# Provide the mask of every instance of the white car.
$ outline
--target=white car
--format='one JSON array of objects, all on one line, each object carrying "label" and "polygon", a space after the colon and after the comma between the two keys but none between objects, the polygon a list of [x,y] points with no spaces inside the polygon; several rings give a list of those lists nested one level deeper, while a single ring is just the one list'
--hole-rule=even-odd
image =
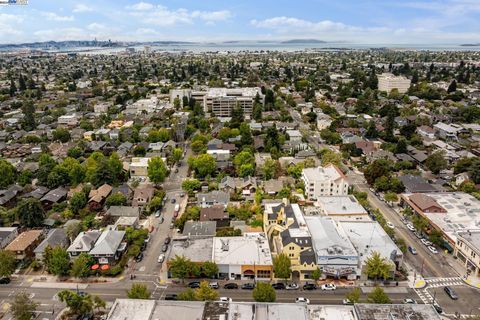
[{"label": "white car", "polygon": [[408,224],[406,225],[407,229],[408,229],[413,232],[417,231],[416,230],[415,228],[412,224]]},{"label": "white car", "polygon": [[321,290],[332,290],[330,291],[336,290],[336,285],[334,284],[324,284],[321,286]]},{"label": "white car", "polygon": [[428,246],[428,248],[433,254],[437,254],[438,253],[437,249],[433,246]]},{"label": "white car", "polygon": [[228,303],[233,301],[231,298],[227,297],[220,297],[218,301],[221,302],[223,302]]},{"label": "white car", "polygon": [[386,223],[387,227],[391,228],[392,229],[396,228],[395,227],[392,222],[388,221]]},{"label": "white car", "polygon": [[413,299],[409,298],[405,298],[403,301],[404,304],[417,304],[417,302]]},{"label": "white car", "polygon": [[162,254],[160,254],[157,261],[159,262],[157,263],[163,263],[164,259],[165,261],[165,256],[162,252]]},{"label": "white car", "polygon": [[343,305],[353,305],[354,303],[348,299],[343,299]]},{"label": "white car", "polygon": [[301,297],[299,297],[295,299],[295,303],[300,303],[309,304],[310,302],[311,301],[307,298]]},{"label": "white car", "polygon": [[433,243],[430,241],[424,238],[423,237],[420,241],[426,246],[429,247],[427,246],[432,246]]},{"label": "white car", "polygon": [[286,287],[286,290],[297,290],[299,289],[299,285],[295,283],[290,283],[292,284],[288,284]]}]

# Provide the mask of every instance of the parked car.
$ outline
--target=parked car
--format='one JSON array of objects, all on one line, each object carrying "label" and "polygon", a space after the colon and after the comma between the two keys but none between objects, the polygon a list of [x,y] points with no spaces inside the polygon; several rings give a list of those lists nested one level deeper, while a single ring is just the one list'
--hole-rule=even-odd
[{"label": "parked car", "polygon": [[186,194],[182,192],[180,195],[181,198],[182,196],[182,199],[185,195]]},{"label": "parked car", "polygon": [[142,252],[140,252],[136,257],[135,255],[135,260],[136,262],[140,262],[142,261],[144,256]]},{"label": "parked car", "polygon": [[157,218],[161,216],[161,211],[159,210],[158,209],[155,213],[155,217],[157,217]]},{"label": "parked car", "polygon": [[284,290],[286,288],[284,283],[275,283],[271,285],[273,286],[272,287],[276,290]]},{"label": "parked car", "polygon": [[414,234],[418,239],[422,239],[423,238],[422,234],[418,231],[414,232]]},{"label": "parked car", "polygon": [[428,246],[428,248],[433,254],[437,254],[438,253],[437,249],[433,246]]},{"label": "parked car", "polygon": [[166,294],[164,299],[167,300],[177,300],[177,294]]},{"label": "parked car", "polygon": [[171,241],[171,239],[172,238],[169,237],[165,238],[164,243],[164,244],[168,245]]},{"label": "parked car", "polygon": [[453,300],[458,300],[458,296],[455,291],[451,287],[447,286],[443,288],[445,289],[444,290],[449,297]]},{"label": "parked car", "polygon": [[343,299],[343,305],[353,305],[354,303],[348,299]]},{"label": "parked car", "polygon": [[423,237],[420,241],[426,246],[427,246],[427,247],[432,245],[433,243],[430,241],[424,238]]},{"label": "parked car", "polygon": [[161,225],[164,221],[164,217],[162,215],[159,220],[159,222]]},{"label": "parked car", "polygon": [[6,284],[10,283],[11,279],[10,281],[10,278],[6,277],[2,277],[1,279],[0,277],[0,284]]},{"label": "parked car", "polygon": [[298,297],[295,299],[295,303],[300,303],[309,304],[310,302],[311,301],[307,298],[302,297]]},{"label": "parked car", "polygon": [[210,288],[215,289],[219,289],[219,285],[218,282],[210,282],[209,285]]},{"label": "parked car", "polygon": [[305,283],[307,284],[303,285],[303,290],[316,290],[317,288],[315,284],[311,283]]},{"label": "parked car", "polygon": [[321,290],[331,291],[336,290],[336,285],[334,284],[324,284],[321,286]]},{"label": "parked car", "polygon": [[168,249],[168,245],[164,244],[162,247],[162,252],[166,252]]},{"label": "parked car", "polygon": [[144,241],[144,242],[148,244],[151,238],[150,235],[147,235],[147,236]]},{"label": "parked car", "polygon": [[176,202],[176,199],[174,198],[173,197],[170,201],[172,204]]},{"label": "parked car", "polygon": [[191,288],[199,288],[200,286],[200,282],[196,281],[195,281],[188,283],[188,287]]},{"label": "parked car", "polygon": [[227,303],[232,302],[232,299],[228,297],[220,297],[218,301],[221,302]]},{"label": "parked car", "polygon": [[408,246],[408,251],[413,255],[417,255],[417,250],[413,247],[412,246]]},{"label": "parked car", "polygon": [[443,310],[440,306],[435,300],[433,303],[433,306],[437,312],[437,313],[441,314],[443,311]]},{"label": "parked car", "polygon": [[242,285],[241,288],[247,290],[253,290],[255,288],[255,284],[253,283],[246,283]]},{"label": "parked car", "polygon": [[405,298],[404,300],[403,298],[403,303],[406,304],[417,304],[417,302],[413,299],[409,298]]},{"label": "parked car", "polygon": [[173,222],[172,221],[169,228],[171,229],[175,229],[173,228],[175,227]]},{"label": "parked car", "polygon": [[387,227],[391,228],[392,229],[396,228],[395,227],[392,222],[388,221],[386,223]]},{"label": "parked car", "polygon": [[412,231],[413,232],[417,231],[416,230],[414,226],[412,224],[408,223],[406,226],[408,230]]},{"label": "parked car", "polygon": [[160,254],[157,261],[159,262],[157,263],[163,263],[164,259],[165,261],[165,256],[162,252],[162,254]]},{"label": "parked car", "polygon": [[292,284],[288,284],[286,287],[286,290],[297,290],[299,289],[299,285],[295,283],[290,283]]},{"label": "parked car", "polygon": [[224,285],[223,288],[226,289],[238,289],[238,285],[235,283],[228,283]]}]

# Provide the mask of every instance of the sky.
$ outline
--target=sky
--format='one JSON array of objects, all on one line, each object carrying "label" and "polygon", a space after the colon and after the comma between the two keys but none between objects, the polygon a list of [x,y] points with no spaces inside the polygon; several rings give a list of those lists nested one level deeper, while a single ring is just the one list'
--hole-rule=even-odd
[{"label": "sky", "polygon": [[55,40],[86,40],[139,41],[164,41],[168,40],[209,42],[235,40],[266,40],[309,39],[365,44],[445,44],[480,43],[480,0],[280,0],[174,0],[154,1],[100,0],[94,1],[80,0],[29,0],[28,5],[10,5],[0,6],[0,43],[16,43]]}]

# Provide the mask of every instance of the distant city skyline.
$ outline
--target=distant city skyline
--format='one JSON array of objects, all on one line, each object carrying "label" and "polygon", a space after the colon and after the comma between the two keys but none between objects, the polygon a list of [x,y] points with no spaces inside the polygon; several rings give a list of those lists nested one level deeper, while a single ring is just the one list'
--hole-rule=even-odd
[{"label": "distant city skyline", "polygon": [[480,0],[420,0],[406,1],[340,0],[336,1],[318,0],[307,0],[287,1],[283,0],[201,1],[174,0],[162,1],[147,1],[107,0],[103,1],[46,0],[38,1],[30,0],[27,6],[0,6],[0,43],[14,43],[44,41],[83,40],[144,41],[186,41],[207,42],[237,40],[281,40],[305,38],[329,41],[341,41],[353,43],[398,44],[455,44],[480,42]]}]

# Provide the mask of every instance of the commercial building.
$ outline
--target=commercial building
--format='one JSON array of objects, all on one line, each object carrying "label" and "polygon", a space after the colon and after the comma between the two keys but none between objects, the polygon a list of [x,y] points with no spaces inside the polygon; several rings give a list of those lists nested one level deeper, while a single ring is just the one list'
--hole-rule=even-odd
[{"label": "commercial building", "polygon": [[405,77],[401,76],[396,76],[390,73],[383,73],[385,74],[378,75],[378,90],[380,91],[384,91],[388,93],[389,93],[394,89],[398,89],[399,93],[406,93],[410,87],[411,81],[411,80]]},{"label": "commercial building", "polygon": [[447,241],[444,245],[449,249],[454,249],[457,238],[457,232],[461,232],[480,229],[480,201],[471,195],[463,192],[439,192],[435,193],[428,193],[402,194],[401,199],[401,206],[410,207],[414,212],[428,220],[431,227],[442,233],[443,237]]},{"label": "commercial building", "polygon": [[354,196],[350,195],[346,195],[344,196],[325,196],[319,197],[315,203],[315,207],[309,207],[309,214],[317,214],[327,216],[337,221],[371,221],[367,211],[360,205]]},{"label": "commercial building", "polygon": [[377,221],[371,221],[369,222],[340,222],[339,224],[357,252],[360,259],[360,267],[362,271],[361,278],[367,279],[367,277],[363,272],[368,258],[375,252],[379,253],[381,257],[391,261],[392,266],[390,271],[393,277],[395,271],[401,266],[403,259],[403,253],[396,245],[380,225]]},{"label": "commercial building", "polygon": [[213,247],[212,252],[213,260],[217,265],[219,269],[219,277],[239,280],[252,279],[263,280],[268,280],[272,278],[273,274],[273,263],[268,241],[264,233],[247,233],[242,236],[236,237],[215,237],[213,240]]},{"label": "commercial building", "polygon": [[313,249],[315,253],[318,267],[322,270],[323,277],[345,278],[355,280],[360,273],[359,266],[360,257],[344,231],[334,220],[328,217],[316,216],[306,216],[305,220],[312,237]]},{"label": "commercial building", "polygon": [[475,277],[480,277],[480,230],[467,231],[457,232],[457,240],[455,245],[454,254],[458,259],[465,267],[465,274],[471,275]]},{"label": "commercial building", "polygon": [[230,117],[233,110],[237,105],[241,107],[245,116],[249,116],[252,114],[254,102],[257,95],[258,94],[260,98],[260,102],[263,103],[264,99],[260,88],[237,88],[233,89],[227,88],[210,88],[203,98],[204,104],[204,110],[206,113],[210,113],[214,116],[219,117]]},{"label": "commercial building", "polygon": [[305,185],[305,192],[309,200],[315,200],[322,196],[332,196],[347,195],[348,193],[349,185],[347,179],[340,169],[334,165],[331,164],[325,167],[306,168],[302,170],[302,175],[301,177]]}]

